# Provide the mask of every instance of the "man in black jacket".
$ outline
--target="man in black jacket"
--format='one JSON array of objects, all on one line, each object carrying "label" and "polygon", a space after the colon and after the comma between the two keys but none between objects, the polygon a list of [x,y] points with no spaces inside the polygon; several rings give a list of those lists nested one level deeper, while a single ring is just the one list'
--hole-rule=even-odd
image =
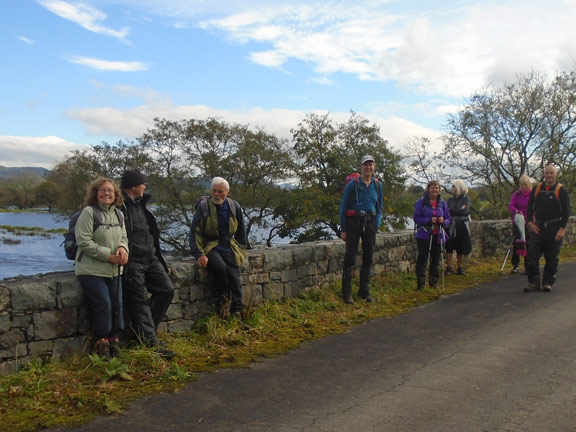
[{"label": "man in black jacket", "polygon": [[175,356],[173,352],[164,348],[157,336],[156,330],[172,301],[174,294],[174,289],[168,274],[168,267],[161,254],[160,243],[160,232],[155,218],[146,205],[151,196],[143,192],[146,190],[145,177],[139,170],[127,170],[122,174],[121,184],[124,200],[123,210],[130,251],[129,261],[123,272],[123,283],[124,305],[130,319],[132,328],[137,338],[144,344],[156,349],[159,353],[167,357]]},{"label": "man in black jacket", "polygon": [[[569,195],[566,189],[556,181],[558,170],[554,165],[547,165],[544,171],[544,183],[532,189],[527,210],[528,221],[527,225],[531,233],[526,260],[526,265],[529,285],[523,290],[530,292],[542,290],[550,293],[555,280],[558,267],[560,249],[566,232],[566,228],[570,215],[570,204]],[[545,259],[545,264],[542,277],[542,284],[540,284],[540,269],[539,260],[543,254]]]}]

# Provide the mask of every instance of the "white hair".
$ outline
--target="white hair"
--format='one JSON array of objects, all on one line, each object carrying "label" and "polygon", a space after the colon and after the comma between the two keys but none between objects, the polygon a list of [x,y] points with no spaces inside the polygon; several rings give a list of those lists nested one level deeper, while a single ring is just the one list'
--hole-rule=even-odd
[{"label": "white hair", "polygon": [[463,181],[459,179],[452,181],[452,185],[456,188],[457,192],[458,195],[465,194],[468,192],[468,189]]},{"label": "white hair", "polygon": [[531,188],[532,186],[532,180],[527,174],[523,174],[519,179],[519,185],[525,184]]},{"label": "white hair", "polygon": [[219,185],[223,185],[229,192],[230,188],[228,181],[221,177],[214,177],[212,180],[211,187],[212,187]]}]

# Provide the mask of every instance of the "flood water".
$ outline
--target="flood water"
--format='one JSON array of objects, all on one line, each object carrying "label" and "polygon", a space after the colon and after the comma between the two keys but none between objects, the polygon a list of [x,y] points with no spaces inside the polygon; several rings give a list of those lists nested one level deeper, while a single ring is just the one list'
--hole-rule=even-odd
[{"label": "flood water", "polygon": [[[63,237],[60,233],[37,235],[18,235],[11,233],[6,230],[0,229],[0,279],[24,275],[31,275],[59,271],[73,271],[73,262],[67,259],[61,246]],[[67,228],[67,220],[58,220],[56,216],[46,212],[30,212],[28,213],[0,213],[0,226],[7,225],[12,226],[35,227],[46,229]]]}]

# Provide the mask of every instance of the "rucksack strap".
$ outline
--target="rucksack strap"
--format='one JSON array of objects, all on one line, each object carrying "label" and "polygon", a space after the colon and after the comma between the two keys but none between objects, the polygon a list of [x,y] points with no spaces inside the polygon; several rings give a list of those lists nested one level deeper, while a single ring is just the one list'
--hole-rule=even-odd
[{"label": "rucksack strap", "polygon": [[[358,176],[351,180],[352,181],[354,182],[355,186],[355,194],[356,202],[357,206],[359,204],[358,197],[359,184],[359,180],[361,176]],[[378,192],[378,197],[379,201],[382,194],[382,184],[378,178],[374,176],[372,177],[376,185],[376,188]],[[351,205],[352,197],[349,197],[347,205],[347,214],[348,216],[353,215],[354,210],[351,210]]]},{"label": "rucksack strap", "polygon": [[116,216],[118,220],[118,224],[103,224],[102,211],[98,205],[92,206],[93,210],[93,231],[94,231],[101,226],[104,225],[112,227],[113,226],[118,226],[122,227],[124,222],[124,216],[122,212],[119,208],[115,207],[114,209]]},{"label": "rucksack strap", "polygon": [[[202,198],[199,204],[200,211],[202,212],[202,217],[203,229],[205,229],[207,220],[210,214],[210,207],[208,203],[210,196]],[[237,220],[237,211],[236,202],[230,198],[226,197],[226,201],[233,217]]]}]

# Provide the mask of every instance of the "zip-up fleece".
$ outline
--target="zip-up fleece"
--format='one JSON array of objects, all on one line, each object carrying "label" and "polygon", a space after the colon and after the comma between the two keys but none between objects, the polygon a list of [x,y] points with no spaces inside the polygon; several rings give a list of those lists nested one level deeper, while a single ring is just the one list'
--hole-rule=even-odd
[{"label": "zip-up fleece", "polygon": [[120,228],[117,215],[114,210],[114,206],[108,207],[106,205],[98,204],[102,212],[102,223],[104,224],[93,231],[93,208],[87,205],[83,210],[78,219],[75,228],[75,234],[78,247],[75,263],[75,275],[88,275],[113,278],[118,275],[118,265],[107,262],[109,255],[114,254],[120,245],[129,252],[125,223]]}]

